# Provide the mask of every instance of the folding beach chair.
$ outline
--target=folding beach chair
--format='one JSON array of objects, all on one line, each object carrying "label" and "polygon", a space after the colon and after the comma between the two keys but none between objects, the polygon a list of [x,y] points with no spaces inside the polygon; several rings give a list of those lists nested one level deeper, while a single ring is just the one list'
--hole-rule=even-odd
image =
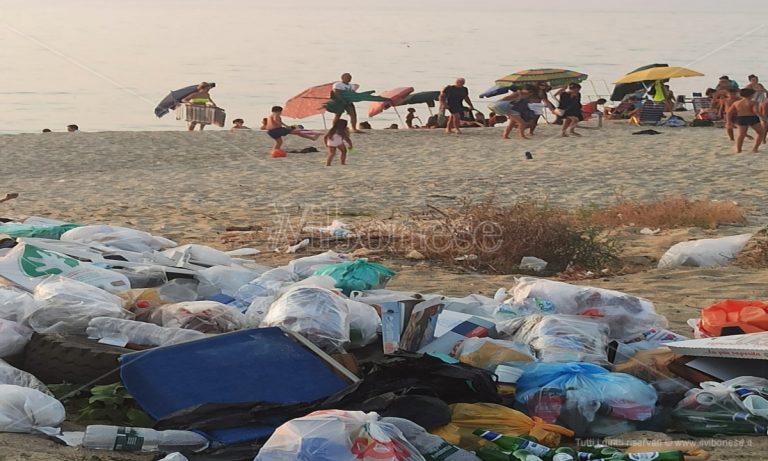
[{"label": "folding beach chair", "polygon": [[691,101],[695,113],[698,114],[702,110],[711,108],[712,103],[712,99],[709,97],[694,97]]},{"label": "folding beach chair", "polygon": [[660,102],[655,102],[647,100],[641,105],[640,110],[636,119],[631,121],[635,124],[643,126],[644,125],[657,125],[663,117],[664,107],[664,103]]}]

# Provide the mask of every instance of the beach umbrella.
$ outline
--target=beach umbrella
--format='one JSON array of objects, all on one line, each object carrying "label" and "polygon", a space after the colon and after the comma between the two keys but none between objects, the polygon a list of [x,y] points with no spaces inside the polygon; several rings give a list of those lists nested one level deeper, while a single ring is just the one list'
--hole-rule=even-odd
[{"label": "beach umbrella", "polygon": [[499,86],[506,86],[532,84],[536,84],[542,82],[548,82],[554,87],[560,86],[574,82],[580,82],[587,79],[589,75],[570,70],[564,69],[540,68],[542,69],[532,69],[519,71],[496,80],[495,84]]},{"label": "beach umbrella", "polygon": [[435,107],[440,95],[440,91],[425,91],[421,92],[412,93],[403,100],[399,105],[409,105],[426,104],[429,109],[430,115],[432,115],[432,110],[430,109]]},{"label": "beach umbrella", "polygon": [[349,91],[340,91],[335,99],[328,99],[323,105],[324,109],[335,114],[340,114],[344,112],[346,106],[357,102],[370,101],[386,101],[389,99],[377,95],[373,95],[374,90],[361,92]]},{"label": "beach umbrella", "polygon": [[614,83],[618,84],[623,83],[630,83],[646,81],[651,81],[666,80],[674,78],[705,76],[702,73],[682,67],[655,67],[653,68],[647,69],[631,73],[626,75]]},{"label": "beach umbrella", "polygon": [[198,84],[172,91],[164,98],[159,103],[154,110],[155,115],[159,118],[164,116],[171,110],[175,109],[177,105],[181,103],[182,99],[197,91]]},{"label": "beach umbrella", "polygon": [[[654,81],[643,81],[641,82],[623,83],[615,85],[615,87],[610,98],[613,101],[621,101],[628,95],[643,90],[652,85]],[[635,72],[658,67],[669,67],[668,64],[650,64],[638,68],[627,74],[628,75]]]},{"label": "beach umbrella", "polygon": [[[374,117],[388,108],[396,106],[410,94],[414,91],[414,87],[400,87],[381,92],[381,96],[388,99],[385,101],[371,102],[369,106],[368,117]],[[400,118],[399,112],[398,117]]]},{"label": "beach umbrella", "polygon": [[324,104],[329,101],[332,91],[333,83],[327,83],[308,88],[297,95],[291,98],[284,104],[283,115],[290,118],[299,119],[321,114],[326,111]]},{"label": "beach umbrella", "polygon": [[488,98],[508,93],[510,91],[516,87],[512,86],[503,86],[495,85],[488,89],[479,95],[479,98]]}]

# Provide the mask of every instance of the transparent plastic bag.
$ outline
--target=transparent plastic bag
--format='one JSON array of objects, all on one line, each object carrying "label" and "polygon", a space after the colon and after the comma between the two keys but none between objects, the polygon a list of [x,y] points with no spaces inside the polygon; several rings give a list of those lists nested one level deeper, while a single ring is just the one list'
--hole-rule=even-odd
[{"label": "transparent plastic bag", "polygon": [[[588,318],[577,316],[553,314],[555,315],[532,315],[516,321],[507,321],[502,323],[501,331],[508,335],[511,329],[515,332],[508,339],[529,345],[534,351],[538,359],[543,362],[569,362],[580,361],[608,365],[607,349],[609,342],[609,330],[607,324],[597,319]],[[517,328],[511,328],[510,325],[517,325]]]},{"label": "transparent plastic bag", "polygon": [[0,287],[0,319],[8,320],[16,322],[20,321],[24,316],[26,312],[33,309],[36,304],[32,295],[26,292],[12,288],[6,287]]},{"label": "transparent plastic bag", "polygon": [[249,270],[236,265],[231,266],[214,266],[198,271],[199,275],[204,278],[210,283],[221,291],[225,295],[234,297],[239,288],[247,284],[262,274]]},{"label": "transparent plastic bag", "polygon": [[301,334],[323,350],[331,353],[344,352],[350,341],[350,329],[349,310],[345,301],[342,297],[325,288],[297,286],[289,289],[273,303],[262,323],[261,327],[281,327]]},{"label": "transparent plastic bag", "polygon": [[512,341],[499,340],[488,338],[468,338],[461,343],[458,350],[457,357],[461,362],[475,367],[493,371],[498,365],[509,362],[531,362],[535,360],[530,347],[525,344]]},{"label": "transparent plastic bag", "polygon": [[92,243],[98,243],[110,247],[122,250],[135,252],[139,253],[150,252],[167,248],[175,247],[176,243],[170,240],[152,235],[142,231],[123,227],[107,225],[91,225],[76,228],[66,232],[61,237],[62,241],[78,242],[87,244]]},{"label": "transparent plastic bag", "polygon": [[459,312],[471,315],[479,316],[487,318],[492,318],[496,310],[501,303],[492,298],[477,294],[471,294],[462,298],[446,298],[444,302],[444,310]]},{"label": "transparent plastic bag", "polygon": [[325,410],[311,413],[306,416],[292,420],[278,427],[259,452],[254,461],[357,461],[361,460],[398,461],[426,461],[417,449],[406,440],[401,431],[391,424],[380,422],[377,414],[357,411]]},{"label": "transparent plastic bag", "polygon": [[86,330],[86,334],[93,339],[118,339],[130,343],[149,346],[164,346],[197,340],[207,337],[205,333],[188,329],[163,327],[154,324],[130,320],[105,317],[98,317],[91,320]]},{"label": "transparent plastic bag", "polygon": [[0,384],[10,385],[14,385],[34,389],[50,396],[51,394],[46,385],[32,374],[14,367],[2,360],[0,360]]},{"label": "transparent plastic bag", "polygon": [[611,339],[621,340],[636,336],[651,328],[667,328],[667,320],[662,316],[657,314],[651,301],[616,291],[584,286],[571,285],[566,283],[530,277],[523,277],[518,279],[512,294],[512,304],[534,303],[542,306],[553,313],[602,318],[610,325]]},{"label": "transparent plastic bag", "polygon": [[[516,402],[527,410],[527,414],[538,417],[547,422],[560,424],[573,430],[577,436],[598,435],[591,424],[599,418],[607,417],[623,421],[645,421],[653,416],[657,395],[652,386],[632,376],[620,373],[612,373],[601,367],[590,363],[534,363],[522,365],[524,372],[517,382]],[[599,435],[614,435],[619,432],[606,433],[606,429],[610,432],[610,427],[601,427]]]},{"label": "transparent plastic bag", "polygon": [[221,333],[239,330],[246,327],[245,316],[237,310],[227,305],[212,301],[191,301],[165,305],[153,310],[149,317],[151,322],[157,325],[170,328],[180,328],[199,331],[203,333]]},{"label": "transparent plastic bag", "polygon": [[283,268],[294,274],[301,279],[306,278],[314,274],[318,270],[324,267],[348,261],[350,261],[350,257],[347,255],[340,254],[330,250],[329,251],[316,255],[301,258],[290,261],[287,266]]},{"label": "transparent plastic bag", "polygon": [[381,319],[375,308],[367,304],[349,299],[343,301],[345,301],[349,311],[350,335],[351,349],[360,348],[372,343],[378,339],[378,332],[381,327]]},{"label": "transparent plastic bag", "polygon": [[64,407],[57,399],[35,389],[13,385],[0,385],[0,432],[10,432],[23,433],[42,432],[48,434],[58,433],[56,427],[64,420],[66,415]]},{"label": "transparent plastic bag", "polygon": [[233,262],[230,256],[223,252],[207,246],[196,244],[187,244],[181,246],[168,249],[162,252],[163,255],[178,262],[189,263],[207,266],[230,266]]},{"label": "transparent plastic bag", "polygon": [[35,307],[25,315],[22,323],[39,333],[54,333],[84,335],[90,320],[96,317],[133,318],[133,314],[123,309],[124,300],[99,288],[63,277],[51,277],[36,286],[34,293]]},{"label": "transparent plastic bag", "polygon": [[0,319],[0,358],[4,358],[10,356],[21,353],[31,338],[33,333],[32,329],[13,321]]},{"label": "transparent plastic bag", "polygon": [[322,268],[315,272],[315,275],[324,275],[332,277],[336,282],[336,287],[342,290],[346,295],[350,295],[354,291],[362,291],[378,289],[383,289],[389,281],[395,274],[395,272],[379,264],[371,263],[364,259],[357,259],[359,260],[345,262],[329,266]]}]

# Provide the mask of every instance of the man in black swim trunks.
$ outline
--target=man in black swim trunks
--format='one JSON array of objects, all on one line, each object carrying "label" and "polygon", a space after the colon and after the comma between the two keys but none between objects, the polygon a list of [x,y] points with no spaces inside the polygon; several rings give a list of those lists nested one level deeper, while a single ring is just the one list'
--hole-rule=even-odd
[{"label": "man in black swim trunks", "polygon": [[442,107],[447,108],[450,115],[446,128],[446,133],[452,133],[454,128],[457,134],[460,134],[461,117],[463,110],[463,103],[466,102],[471,110],[475,110],[473,105],[470,99],[468,90],[465,86],[465,78],[458,78],[454,85],[446,86],[441,93],[439,99]]},{"label": "man in black swim trunks", "polygon": [[279,106],[273,106],[270,115],[267,119],[266,125],[267,133],[271,138],[275,140],[275,144],[272,150],[280,150],[283,142],[283,137],[292,134],[308,139],[315,140],[322,134],[319,133],[309,132],[299,129],[295,129],[286,125],[282,122],[281,115],[283,108]]}]

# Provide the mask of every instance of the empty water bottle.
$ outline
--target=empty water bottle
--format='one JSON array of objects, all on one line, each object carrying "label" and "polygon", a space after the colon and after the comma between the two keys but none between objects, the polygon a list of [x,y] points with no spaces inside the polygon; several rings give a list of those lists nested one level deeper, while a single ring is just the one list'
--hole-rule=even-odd
[{"label": "empty water bottle", "polygon": [[83,442],[83,446],[87,448],[118,451],[169,452],[181,451],[186,452],[194,452],[201,451],[207,448],[209,443],[205,437],[195,432],[175,430],[157,431],[152,429],[98,425],[91,425],[86,427]]}]

